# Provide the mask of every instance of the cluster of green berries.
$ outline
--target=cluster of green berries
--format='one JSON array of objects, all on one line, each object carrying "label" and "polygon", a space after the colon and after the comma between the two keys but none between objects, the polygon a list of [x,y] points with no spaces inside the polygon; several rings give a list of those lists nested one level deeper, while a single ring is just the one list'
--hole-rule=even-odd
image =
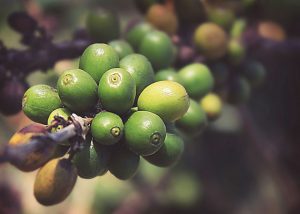
[{"label": "cluster of green berries", "polygon": [[[242,36],[247,26],[246,20],[241,18],[237,18],[238,11],[229,3],[225,3],[221,5],[207,2],[205,4],[195,0],[179,1],[174,1],[174,8],[168,6],[168,2],[159,0],[147,1],[136,1],[137,6],[145,16],[147,24],[138,25],[129,32],[129,41],[134,41],[130,34],[139,32],[139,39],[132,43],[139,43],[149,31],[154,27],[170,35],[176,35],[180,26],[182,32],[191,31],[190,39],[187,41],[180,41],[174,51],[180,61],[181,46],[186,47],[193,45],[190,55],[200,54],[208,64],[216,80],[214,91],[216,96],[218,94],[219,98],[230,103],[235,104],[243,103],[249,99],[252,88],[257,88],[264,80],[266,75],[266,71],[261,63],[247,56],[247,50]],[[258,33],[264,37],[279,40],[284,37],[284,32],[270,23],[259,24]],[[236,2],[238,8],[245,9],[250,6],[240,2]],[[192,23],[195,24],[191,27],[184,28]],[[187,37],[188,33],[183,35]]]},{"label": "cluster of green berries", "polygon": [[[195,135],[201,133],[206,126],[209,120],[214,120],[219,117],[222,107],[221,97],[212,91],[223,75],[222,69],[216,77],[213,67],[196,62],[186,65],[177,71],[172,66],[177,53],[177,49],[168,34],[173,34],[177,25],[173,25],[166,30],[161,24],[158,28],[168,33],[153,28],[153,24],[140,23],[131,28],[125,35],[125,40],[119,40],[119,22],[112,14],[101,10],[98,14],[89,14],[87,21],[87,28],[91,37],[103,41],[88,46],[81,55],[78,69],[68,70],[62,73],[57,82],[56,89],[46,85],[36,85],[29,88],[24,94],[22,106],[24,112],[32,121],[53,127],[50,132],[57,132],[72,123],[71,117],[73,113],[81,117],[90,119],[89,130],[79,148],[73,154],[74,139],[70,139],[57,143],[51,150],[49,158],[42,155],[46,150],[29,155],[22,165],[15,165],[21,170],[30,171],[40,168],[35,181],[34,192],[36,198],[41,204],[52,205],[63,201],[71,192],[76,182],[77,176],[88,179],[103,175],[109,171],[116,177],[123,180],[131,178],[137,171],[141,157],[145,159],[152,164],[161,167],[168,167],[174,165],[180,158],[184,149],[184,143],[180,134]],[[204,23],[195,30],[194,37],[195,44],[199,51],[212,60],[222,57],[228,50],[228,42],[226,34],[219,26],[209,23]],[[22,137],[28,139],[40,133],[45,134],[44,128],[36,128],[24,129]],[[16,135],[12,139],[10,145],[16,145],[20,140],[20,136]],[[250,80],[257,81],[250,71],[244,74]],[[160,13],[164,10],[160,7],[156,7],[151,13]],[[240,92],[239,88],[233,90],[238,96]],[[148,20],[158,22],[149,15]],[[58,118],[63,119],[64,123],[59,123]],[[173,16],[169,13],[168,18],[172,20]],[[69,152],[69,158],[64,157]]]},{"label": "cluster of green berries", "polygon": [[[24,113],[32,120],[38,123],[52,125],[57,122],[57,116],[67,121],[73,112],[82,117],[92,118],[89,131],[81,149],[70,159],[63,158],[73,145],[71,140],[60,142],[56,146],[51,157],[45,163],[39,171],[37,175],[34,191],[37,200],[44,205],[49,205],[61,202],[71,191],[76,181],[76,176],[89,179],[102,175],[109,171],[119,179],[129,179],[136,173],[141,156],[149,162],[160,167],[167,167],[175,164],[180,158],[183,152],[184,144],[176,128],[178,128],[187,133],[199,133],[207,124],[207,115],[199,101],[212,90],[214,83],[213,77],[208,67],[202,64],[196,63],[186,66],[178,72],[170,68],[174,55],[174,46],[170,39],[165,33],[153,29],[150,25],[142,23],[130,30],[127,35],[127,40],[114,40],[108,44],[102,43],[96,43],[87,47],[80,58],[79,68],[65,71],[61,75],[58,80],[56,89],[46,85],[36,85],[29,88],[24,95],[22,105]],[[61,185],[65,181],[61,176],[65,173],[69,173],[73,181],[67,185]],[[52,128],[51,132],[56,132],[65,127],[61,124]],[[59,200],[55,197],[63,188],[68,194],[60,194]],[[61,175],[51,174],[61,166]],[[52,176],[48,184],[41,182],[49,177],[48,176]],[[28,171],[36,169],[30,167],[22,170]],[[53,188],[57,190],[51,192],[48,188]],[[135,49],[140,53],[134,53]],[[69,166],[64,168],[64,164]]]},{"label": "cluster of green berries", "polygon": [[[160,167],[167,167],[175,164],[180,158],[183,152],[184,144],[174,125],[190,131],[198,131],[206,122],[206,117],[199,104],[189,98],[189,95],[198,99],[206,94],[212,89],[213,83],[212,75],[206,66],[200,64],[190,65],[193,69],[185,68],[177,74],[174,70],[174,75],[179,77],[180,81],[173,81],[167,76],[159,78],[163,72],[154,73],[152,65],[145,56],[129,52],[121,57],[118,48],[120,43],[111,41],[110,45],[102,43],[93,44],[86,48],[80,59],[79,68],[65,71],[61,75],[58,80],[56,89],[46,85],[36,85],[29,88],[24,95],[22,105],[24,113],[32,120],[38,123],[49,125],[56,124],[58,116],[67,122],[73,112],[82,117],[89,117],[93,119],[81,149],[70,160],[63,157],[73,145],[70,139],[57,144],[50,158],[43,161],[43,165],[37,175],[34,190],[35,196],[40,203],[46,205],[56,204],[65,199],[75,184],[77,175],[87,180],[103,174],[109,171],[119,179],[129,179],[136,173],[141,156],[149,162]],[[64,128],[63,123],[51,128],[51,132],[56,132]],[[38,167],[20,167],[25,171],[31,171]],[[32,159],[41,156],[29,157],[29,163],[33,163]],[[121,42],[131,49],[130,43]],[[72,182],[65,179],[67,173],[70,178]]]}]

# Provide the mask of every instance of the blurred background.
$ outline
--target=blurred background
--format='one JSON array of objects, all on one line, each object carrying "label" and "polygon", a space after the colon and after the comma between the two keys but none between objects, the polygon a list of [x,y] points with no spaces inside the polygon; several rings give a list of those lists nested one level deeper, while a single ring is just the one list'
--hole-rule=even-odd
[{"label": "blurred background", "polygon": [[[26,173],[19,171],[9,164],[0,164],[0,213],[24,213],[29,214],[52,213],[160,213],[257,214],[295,214],[300,213],[300,73],[300,2],[296,0],[272,0],[210,1],[202,1],[221,8],[226,4],[236,17],[244,17],[249,20],[250,32],[262,21],[273,21],[285,32],[285,40],[278,44],[255,46],[248,53],[263,64],[267,72],[266,78],[262,86],[252,91],[248,101],[240,105],[233,105],[224,103],[221,117],[215,121],[198,137],[188,137],[183,157],[177,165],[169,169],[156,167],[142,160],[137,174],[132,180],[120,181],[109,173],[91,180],[78,179],[75,189],[67,200],[57,206],[43,207],[33,197],[33,185],[36,172]],[[30,14],[53,35],[55,41],[68,40],[77,28],[84,27],[86,14],[94,7],[105,7],[117,12],[123,31],[130,20],[143,20],[144,15],[133,0],[92,0],[88,1],[74,0],[1,0],[0,17],[0,40],[9,48],[25,49],[19,42],[21,36],[9,27],[6,20],[8,15],[14,11],[25,10]],[[54,85],[59,74],[66,69],[78,67],[78,59],[58,61],[48,72],[35,71],[27,77],[27,82],[31,85],[42,83]],[[0,114],[0,143],[4,146],[13,133],[31,122],[20,112],[18,115],[7,117]],[[241,2],[246,9],[239,9]],[[251,42],[251,34],[247,37]]]}]

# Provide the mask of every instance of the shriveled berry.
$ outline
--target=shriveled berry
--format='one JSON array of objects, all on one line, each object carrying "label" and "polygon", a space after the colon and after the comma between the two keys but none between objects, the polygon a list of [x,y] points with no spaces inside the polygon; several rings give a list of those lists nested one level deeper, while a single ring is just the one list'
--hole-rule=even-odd
[{"label": "shriveled berry", "polygon": [[60,203],[61,202],[66,199],[71,192],[76,182],[77,178],[77,170],[75,166],[67,159],[53,159],[41,168],[37,173],[34,185],[34,195],[38,202],[43,205],[48,206]]},{"label": "shriveled berry", "polygon": [[9,141],[8,146],[8,157],[13,156],[10,158],[10,163],[17,167],[19,169],[26,172],[29,171],[33,171],[37,169],[43,165],[51,158],[55,151],[56,143],[51,141],[43,140],[34,141],[33,139],[44,136],[47,132],[46,126],[38,124],[32,124],[20,130],[13,135]]}]

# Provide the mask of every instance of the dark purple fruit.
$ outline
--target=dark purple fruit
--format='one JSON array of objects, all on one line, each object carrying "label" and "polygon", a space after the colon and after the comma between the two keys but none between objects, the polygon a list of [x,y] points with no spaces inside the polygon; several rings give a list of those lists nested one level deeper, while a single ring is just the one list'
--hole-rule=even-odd
[{"label": "dark purple fruit", "polygon": [[11,14],[8,18],[8,23],[11,27],[13,29],[18,32],[22,34],[28,34],[33,33],[33,32],[37,27],[37,22],[30,16],[27,13],[23,11],[18,11],[20,12],[15,12]]},{"label": "dark purple fruit", "polygon": [[27,88],[27,85],[23,82],[19,80],[15,79],[13,79],[4,82],[0,89],[0,112],[5,115],[12,115],[17,113],[21,111],[22,107],[22,98]]}]

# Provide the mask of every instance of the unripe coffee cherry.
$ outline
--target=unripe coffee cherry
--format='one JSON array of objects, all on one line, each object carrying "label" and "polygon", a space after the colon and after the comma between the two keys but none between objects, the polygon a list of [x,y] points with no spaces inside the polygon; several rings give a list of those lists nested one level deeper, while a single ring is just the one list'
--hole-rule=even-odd
[{"label": "unripe coffee cherry", "polygon": [[138,50],[140,44],[146,34],[154,30],[152,26],[150,24],[146,23],[139,23],[133,27],[127,32],[126,37],[127,40],[135,50]]},{"label": "unripe coffee cherry", "polygon": [[120,31],[120,24],[118,19],[116,15],[110,11],[106,9],[102,8],[98,9],[98,10],[90,12],[87,17],[86,22],[87,29],[90,36],[97,42],[107,42],[111,40],[116,39],[119,37]]},{"label": "unripe coffee cherry", "polygon": [[49,116],[51,112],[58,108],[62,107],[62,104],[57,92],[55,89],[47,85],[39,84],[41,85],[36,85],[29,88],[25,93],[23,97],[22,103],[22,107],[25,114],[27,116],[32,120],[39,123],[46,124]]},{"label": "unripe coffee cherry", "polygon": [[221,57],[224,56],[227,50],[227,45],[228,41],[226,32],[219,26],[213,23],[207,23],[199,25],[199,27],[195,30],[194,37],[194,42],[199,51],[204,54],[207,58],[212,59],[216,59]]},{"label": "unripe coffee cherry", "polygon": [[97,85],[93,78],[87,73],[80,69],[71,69],[73,70],[68,70],[63,73],[58,80],[57,85],[58,93],[64,105],[74,112],[83,113],[90,110],[95,107],[98,100],[97,93]]},{"label": "unripe coffee cherry", "polygon": [[105,145],[111,145],[117,143],[122,138],[123,134],[124,125],[121,118],[117,115],[113,113],[109,112],[99,112],[94,118],[91,125],[91,131],[95,141],[98,143]]},{"label": "unripe coffee cherry", "polygon": [[178,136],[174,134],[168,133],[167,132],[166,138],[163,145],[159,150],[159,151],[152,155],[144,157],[147,161],[154,165],[161,167],[168,167],[173,165],[177,163],[181,157],[182,154],[184,150],[184,143],[182,139]]},{"label": "unripe coffee cherry", "polygon": [[178,128],[186,133],[195,134],[201,133],[207,125],[207,117],[205,112],[203,109],[195,100],[191,99],[190,100],[190,105],[188,110],[184,116],[177,121],[176,122],[176,127],[178,127]]},{"label": "unripe coffee cherry", "polygon": [[146,34],[142,40],[139,47],[139,53],[140,53],[147,57],[152,64],[155,70],[156,69],[160,69],[169,67],[173,62],[174,61],[176,52],[173,44],[170,37],[165,33],[161,31],[153,31],[151,32]]},{"label": "unripe coffee cherry", "polygon": [[195,63],[184,66],[178,73],[182,84],[184,86],[188,93],[190,97],[197,99],[201,98],[202,97],[213,89],[214,83],[214,79],[212,74],[210,70],[206,65],[199,63]]},{"label": "unripe coffee cherry", "polygon": [[125,139],[126,143],[130,150],[139,155],[145,156],[154,154],[156,152],[161,148],[164,142],[166,135],[166,128],[164,123],[161,118],[157,115],[153,113],[146,111],[137,111],[131,115],[125,124]]},{"label": "unripe coffee cherry", "polygon": [[130,73],[134,80],[136,85],[136,98],[139,98],[138,97],[143,90],[143,89],[149,85],[154,82],[154,72],[151,64],[148,59],[144,56],[140,54],[131,54],[123,58],[120,62],[120,68],[122,68],[126,70],[126,71]]}]

